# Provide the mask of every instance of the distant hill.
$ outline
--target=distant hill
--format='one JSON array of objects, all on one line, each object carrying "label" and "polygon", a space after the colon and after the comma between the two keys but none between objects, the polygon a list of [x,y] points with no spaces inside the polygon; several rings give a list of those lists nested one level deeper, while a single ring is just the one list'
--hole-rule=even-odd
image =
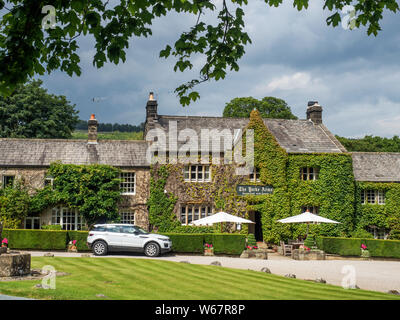
[{"label": "distant hill", "polygon": [[[107,123],[99,123],[98,132],[116,132],[114,131],[121,132],[142,132],[144,129],[144,122],[143,122],[137,126],[135,125],[113,123],[115,124]],[[77,130],[88,130],[88,126],[87,121],[83,120],[79,120],[75,128]]]},{"label": "distant hill", "polygon": [[[98,135],[98,139],[103,140],[143,140],[143,131],[137,132],[122,132],[116,131],[114,132],[99,132]],[[85,130],[75,130],[72,134],[72,139],[88,139],[88,132]]]},{"label": "distant hill", "polygon": [[349,152],[400,152],[400,139],[397,135],[392,138],[384,138],[376,136],[368,136],[368,135],[363,138],[354,139],[352,138],[348,138],[337,136],[336,137]]}]

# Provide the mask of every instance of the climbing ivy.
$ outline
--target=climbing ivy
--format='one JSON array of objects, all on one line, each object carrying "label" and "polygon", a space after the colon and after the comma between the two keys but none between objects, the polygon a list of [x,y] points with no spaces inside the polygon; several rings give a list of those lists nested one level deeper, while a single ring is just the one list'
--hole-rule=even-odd
[{"label": "climbing ivy", "polygon": [[27,215],[29,211],[29,207],[30,199],[27,189],[23,181],[17,180],[14,186],[6,186],[4,189],[0,184],[0,219],[3,223],[4,228],[16,229],[21,225],[23,220]]},{"label": "climbing ivy", "polygon": [[[351,153],[328,153],[288,154],[279,144],[275,137],[264,123],[258,111],[254,110],[250,115],[250,120],[246,128],[254,130],[254,164],[260,171],[260,182],[252,182],[245,176],[235,175],[235,165],[210,165],[213,181],[206,183],[186,183],[183,176],[184,164],[169,164],[157,174],[157,179],[152,178],[151,193],[149,204],[150,215],[159,227],[174,227],[177,220],[174,212],[178,212],[177,199],[184,203],[212,204],[216,210],[222,210],[241,217],[248,218],[248,211],[256,211],[260,215],[264,242],[275,243],[292,238],[304,237],[307,231],[306,224],[280,224],[277,220],[302,213],[301,208],[307,206],[317,206],[321,216],[340,222],[340,224],[323,224],[310,226],[310,233],[323,236],[347,237],[365,231],[365,227],[370,224],[391,229],[390,238],[400,238],[400,210],[398,206],[400,202],[400,184],[390,183],[356,183],[354,178]],[[360,192],[364,189],[373,189],[386,190],[386,205],[360,205]],[[259,196],[238,196],[235,189],[238,184],[257,185],[267,185],[273,187],[273,193]],[[319,179],[307,181],[301,180],[301,170],[306,167],[319,169]],[[248,233],[248,226],[244,225],[240,233]],[[231,226],[226,224],[224,231],[232,231]],[[167,196],[164,192],[165,188],[171,191]],[[246,150],[245,144],[241,150]]]},{"label": "climbing ivy", "polygon": [[161,232],[167,232],[172,230],[176,227],[180,226],[180,223],[177,219],[173,211],[177,198],[171,193],[166,193],[165,190],[167,179],[170,173],[169,170],[171,166],[169,165],[162,165],[156,164],[151,167],[150,190],[150,196],[148,200],[150,230]]},{"label": "climbing ivy", "polygon": [[109,220],[118,219],[118,203],[121,199],[121,193],[119,189],[120,182],[119,177],[120,170],[114,167],[106,165],[78,165],[64,164],[57,162],[51,164],[47,174],[54,178],[53,187],[49,186],[38,190],[32,197],[30,205],[30,213],[38,213],[47,208],[61,203],[71,208],[77,208],[89,226],[100,219],[105,219]]},{"label": "climbing ivy", "polygon": [[[328,224],[312,225],[311,230],[317,234],[328,236],[348,236],[354,228],[354,213],[355,189],[351,155],[346,153],[340,154],[336,153],[334,154],[327,153],[323,154],[290,154],[288,164],[288,184],[291,202],[291,206],[290,215],[301,214],[301,206],[319,206],[319,215],[340,222],[340,224]],[[319,176],[317,180],[303,181],[300,177],[300,170],[305,167],[319,168]],[[291,226],[294,238],[306,234],[306,225]]]},{"label": "climbing ivy", "polygon": [[[357,229],[364,230],[368,226],[373,225],[380,228],[390,229],[389,238],[392,239],[400,239],[400,209],[399,205],[400,201],[400,184],[396,183],[359,182],[355,183],[357,188],[356,193],[356,223]],[[385,205],[375,204],[361,204],[361,193],[365,190],[379,190],[385,192]]]}]

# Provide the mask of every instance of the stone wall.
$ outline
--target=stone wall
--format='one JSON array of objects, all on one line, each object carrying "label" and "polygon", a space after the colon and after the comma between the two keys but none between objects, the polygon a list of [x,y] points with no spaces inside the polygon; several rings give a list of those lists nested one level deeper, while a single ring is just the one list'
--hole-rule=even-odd
[{"label": "stone wall", "polygon": [[135,224],[143,229],[148,230],[149,226],[149,222],[147,205],[147,201],[149,197],[150,193],[150,170],[146,168],[141,169],[125,169],[131,172],[135,172],[136,178],[136,186],[134,195],[123,195],[121,203],[119,205],[119,211],[127,210],[135,212]]},{"label": "stone wall", "polygon": [[15,180],[23,180],[28,189],[31,194],[34,193],[35,189],[43,188],[44,186],[45,179],[47,168],[6,168],[2,167],[4,168],[0,168],[0,177],[2,182],[2,176],[15,176]]}]

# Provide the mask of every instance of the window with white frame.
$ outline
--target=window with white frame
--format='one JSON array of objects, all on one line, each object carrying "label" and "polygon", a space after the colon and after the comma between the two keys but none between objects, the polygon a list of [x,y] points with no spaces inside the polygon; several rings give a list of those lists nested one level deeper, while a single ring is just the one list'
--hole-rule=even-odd
[{"label": "window with white frame", "polygon": [[300,173],[301,179],[306,181],[307,180],[317,180],[319,176],[319,168],[307,167],[303,167],[305,168],[301,168]]},{"label": "window with white frame", "polygon": [[309,212],[314,214],[319,215],[319,207],[317,206],[302,206],[301,211],[301,213],[303,213],[307,211],[309,211]]},{"label": "window with white frame", "polygon": [[127,210],[124,210],[119,212],[120,218],[120,223],[125,224],[135,224],[135,212]]},{"label": "window with white frame", "polygon": [[385,228],[379,228],[375,226],[368,226],[367,229],[367,231],[371,233],[374,237],[374,239],[388,239],[389,233],[390,230]]},{"label": "window with white frame", "polygon": [[186,205],[182,205],[181,208],[181,214],[180,219],[181,223],[186,225],[187,224],[191,223],[192,221],[199,220],[199,219],[204,218],[213,214],[211,205],[202,205],[188,204]]},{"label": "window with white frame", "polygon": [[187,182],[207,182],[211,181],[210,169],[210,165],[189,165],[184,167],[184,180]]},{"label": "window with white frame", "polygon": [[41,227],[41,221],[40,217],[26,217],[24,220],[24,229],[40,229]]},{"label": "window with white frame", "polygon": [[250,181],[255,182],[260,182],[260,169],[258,168],[254,168],[252,173],[250,173],[249,178]]},{"label": "window with white frame", "polygon": [[50,188],[53,188],[54,180],[54,178],[52,177],[45,177],[44,184],[45,187],[50,186],[52,187]]},{"label": "window with white frame", "polygon": [[135,189],[136,177],[135,172],[121,172],[120,175],[121,182],[120,183],[120,189],[122,194],[135,194]]},{"label": "window with white frame", "polygon": [[62,230],[81,230],[84,228],[85,224],[84,220],[82,216],[77,209],[68,208],[64,207],[56,207],[52,209],[52,225],[61,225]]},{"label": "window with white frame", "polygon": [[385,192],[382,190],[362,190],[361,193],[361,203],[364,204],[378,204],[382,205],[385,204]]},{"label": "window with white frame", "polygon": [[14,175],[3,175],[2,178],[2,187],[4,188],[8,186],[12,186],[14,185],[15,177]]}]

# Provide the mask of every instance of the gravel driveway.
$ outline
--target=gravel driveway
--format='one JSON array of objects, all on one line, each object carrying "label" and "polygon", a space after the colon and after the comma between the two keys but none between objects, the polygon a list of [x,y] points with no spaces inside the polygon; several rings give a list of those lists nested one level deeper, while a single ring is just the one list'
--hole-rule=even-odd
[{"label": "gravel driveway", "polygon": [[[195,264],[209,265],[212,261],[219,261],[223,267],[254,270],[259,271],[264,267],[270,268],[271,273],[279,275],[295,274],[297,278],[313,280],[319,278],[323,278],[330,284],[341,286],[343,281],[354,275],[357,286],[362,289],[386,292],[390,290],[396,290],[400,292],[400,261],[352,260],[330,260],[308,261],[299,261],[273,253],[269,253],[268,260],[246,259],[218,256],[182,255],[166,255],[156,258],[158,260],[163,260],[179,262],[186,261]],[[128,258],[151,259],[141,254],[131,253],[133,254],[115,254],[104,257],[94,257],[97,258]],[[56,256],[61,257],[81,257],[82,253],[51,252]],[[33,257],[38,256],[43,256],[46,252],[30,252]]]}]

